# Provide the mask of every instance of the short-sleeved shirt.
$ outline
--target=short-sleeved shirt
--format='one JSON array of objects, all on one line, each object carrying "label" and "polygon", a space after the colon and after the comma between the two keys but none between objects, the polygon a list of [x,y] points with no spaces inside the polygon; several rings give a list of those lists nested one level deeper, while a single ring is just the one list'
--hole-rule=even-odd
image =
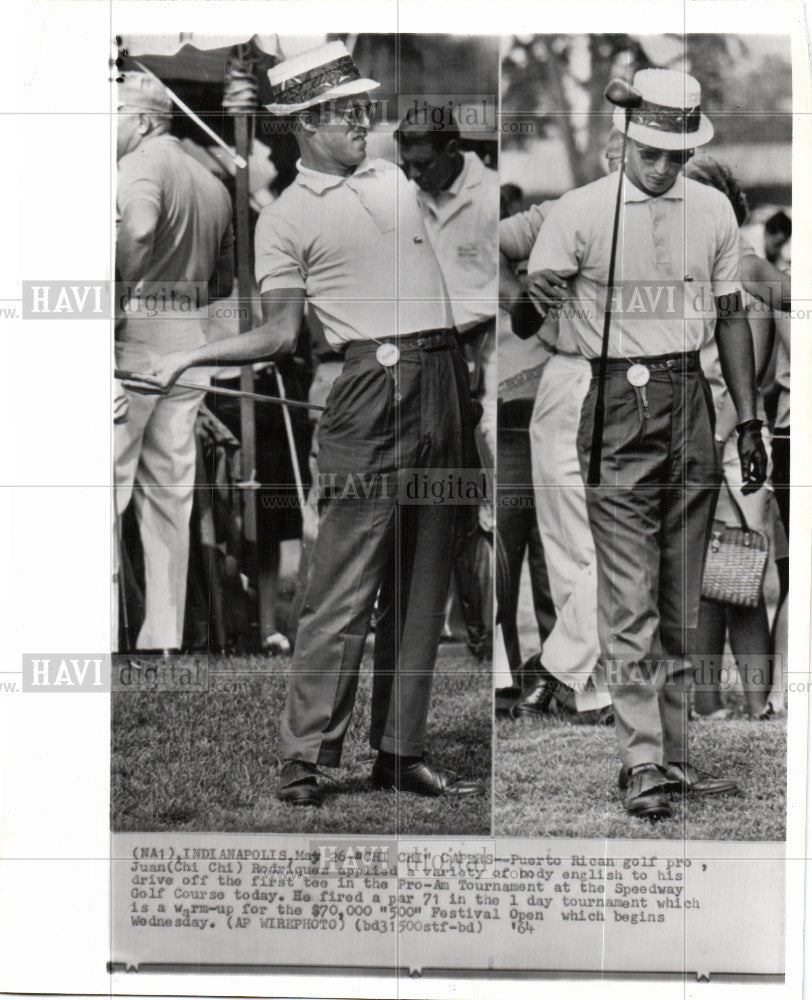
[{"label": "short-sleeved shirt", "polygon": [[[221,253],[228,252],[233,244],[231,200],[223,184],[207,169],[186,153],[177,139],[166,133],[147,137],[136,149],[122,157],[118,164],[117,187],[117,211],[120,219],[127,207],[139,201],[149,202],[160,210],[150,255],[144,273],[134,277],[138,283],[175,283],[192,282],[207,284],[214,273]],[[131,270],[119,257],[116,263],[123,274],[129,274]]]},{"label": "short-sleeved shirt", "polygon": [[450,300],[454,323],[458,330],[464,331],[495,316],[497,301],[497,226],[499,214],[499,186],[496,172],[486,167],[475,152],[468,151],[463,154],[464,162],[463,169],[450,187],[436,196],[426,192],[413,182],[416,197],[423,210],[427,231],[442,269]]},{"label": "short-sleeved shirt", "polygon": [[452,326],[447,290],[412,186],[397,166],[381,158],[363,161],[351,176],[327,174],[298,165],[297,177],[278,199],[261,212],[255,232],[256,279],[261,292],[290,288],[303,289],[324,329],[328,343],[337,348],[347,341],[399,336],[424,330],[440,329]]},{"label": "short-sleeved shirt", "polygon": [[[531,205],[528,209],[501,220],[499,224],[499,248],[508,260],[517,264],[526,263],[529,257],[547,213],[555,202],[551,200]],[[553,350],[557,353],[572,354],[580,353],[573,331],[569,326],[561,327],[558,321],[557,310],[550,310],[537,334],[546,351]]]},{"label": "short-sleeved shirt", "polygon": [[[739,291],[739,237],[734,213],[727,198],[717,190],[679,175],[670,191],[655,197],[644,192],[625,177],[618,238],[612,318],[609,345],[609,357],[649,356],[698,350],[703,344],[706,323],[716,314],[714,298]],[[570,300],[558,315],[562,331],[572,331],[584,356],[594,357],[600,354],[618,176],[612,174],[563,195],[548,211],[527,265],[530,272],[548,268],[570,279]]]},{"label": "short-sleeved shirt", "polygon": [[499,221],[499,248],[508,260],[516,263],[528,260],[545,217],[554,203],[554,199],[532,205],[527,209]]}]

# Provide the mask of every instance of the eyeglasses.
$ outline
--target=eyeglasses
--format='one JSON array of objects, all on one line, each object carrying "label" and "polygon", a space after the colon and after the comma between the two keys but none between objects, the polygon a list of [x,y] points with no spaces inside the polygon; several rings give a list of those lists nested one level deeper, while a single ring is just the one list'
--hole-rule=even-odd
[{"label": "eyeglasses", "polygon": [[637,144],[640,159],[645,163],[649,165],[654,165],[658,163],[662,157],[665,157],[668,163],[673,166],[684,166],[693,155],[693,150],[682,150],[668,151],[652,147],[644,146]]}]

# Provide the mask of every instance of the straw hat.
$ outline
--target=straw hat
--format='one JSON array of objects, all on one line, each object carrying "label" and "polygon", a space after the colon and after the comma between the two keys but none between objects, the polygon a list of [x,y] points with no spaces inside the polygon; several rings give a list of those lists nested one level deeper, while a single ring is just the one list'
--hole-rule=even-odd
[{"label": "straw hat", "polygon": [[[629,137],[643,144],[666,150],[692,149],[705,144],[712,139],[714,132],[711,122],[700,110],[701,90],[699,82],[692,76],[678,71],[659,69],[647,69],[636,72],[633,83],[643,98],[642,104],[630,113]],[[613,119],[615,127],[622,131],[625,123],[625,109],[616,108]]]},{"label": "straw hat", "polygon": [[378,82],[362,77],[349,52],[341,41],[335,41],[297,55],[278,64],[267,71],[271,86],[273,102],[265,106],[268,111],[277,115],[293,114],[311,107],[344,97],[365,93],[379,87]]}]

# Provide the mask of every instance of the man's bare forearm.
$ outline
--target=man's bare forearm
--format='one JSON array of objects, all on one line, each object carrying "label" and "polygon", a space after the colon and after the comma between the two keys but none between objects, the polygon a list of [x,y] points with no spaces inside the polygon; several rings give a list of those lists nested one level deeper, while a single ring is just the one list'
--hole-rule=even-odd
[{"label": "man's bare forearm", "polygon": [[184,353],[188,359],[187,368],[208,365],[243,365],[277,358],[290,354],[294,347],[296,338],[283,328],[276,327],[272,321],[267,321],[260,326],[246,333],[222,340],[206,344]]},{"label": "man's bare forearm", "polygon": [[715,332],[722,373],[737,412],[740,423],[756,417],[756,391],[754,350],[749,325],[744,317],[740,295],[718,300],[719,310]]},{"label": "man's bare forearm", "polygon": [[164,355],[153,366],[151,371],[139,373],[148,376],[147,380],[165,392],[187,368],[215,365],[244,365],[260,361],[274,360],[291,353],[295,347],[303,316],[304,304],[304,291],[300,289],[280,289],[261,294],[264,322],[253,330],[236,336],[202,345],[198,348]]}]

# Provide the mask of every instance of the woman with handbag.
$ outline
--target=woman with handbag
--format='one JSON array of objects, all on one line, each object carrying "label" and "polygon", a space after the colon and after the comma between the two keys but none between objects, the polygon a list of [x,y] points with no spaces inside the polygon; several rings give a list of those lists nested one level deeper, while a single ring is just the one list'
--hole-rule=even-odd
[{"label": "woman with handbag", "polygon": [[[729,642],[743,690],[746,712],[752,719],[767,720],[775,713],[769,696],[773,686],[773,646],[763,588],[770,538],[774,541],[773,559],[785,558],[787,545],[771,487],[766,485],[753,492],[743,493],[734,433],[735,411],[723,380],[712,332],[702,353],[702,365],[712,389],[716,416],[715,437],[724,474],[708,555],[694,649],[694,710],[698,715],[725,718],[731,714],[721,699],[725,637]],[[789,307],[789,278],[759,257],[745,239],[740,240],[740,277],[745,290],[745,301],[757,307],[747,311],[754,342],[757,374],[761,378],[771,353],[771,326],[763,304]],[[748,214],[746,199],[729,169],[707,157],[692,161],[685,173],[695,180],[717,188],[729,198],[740,226]],[[762,433],[769,453],[770,441],[766,426]],[[764,408],[759,394],[761,416]]]}]

